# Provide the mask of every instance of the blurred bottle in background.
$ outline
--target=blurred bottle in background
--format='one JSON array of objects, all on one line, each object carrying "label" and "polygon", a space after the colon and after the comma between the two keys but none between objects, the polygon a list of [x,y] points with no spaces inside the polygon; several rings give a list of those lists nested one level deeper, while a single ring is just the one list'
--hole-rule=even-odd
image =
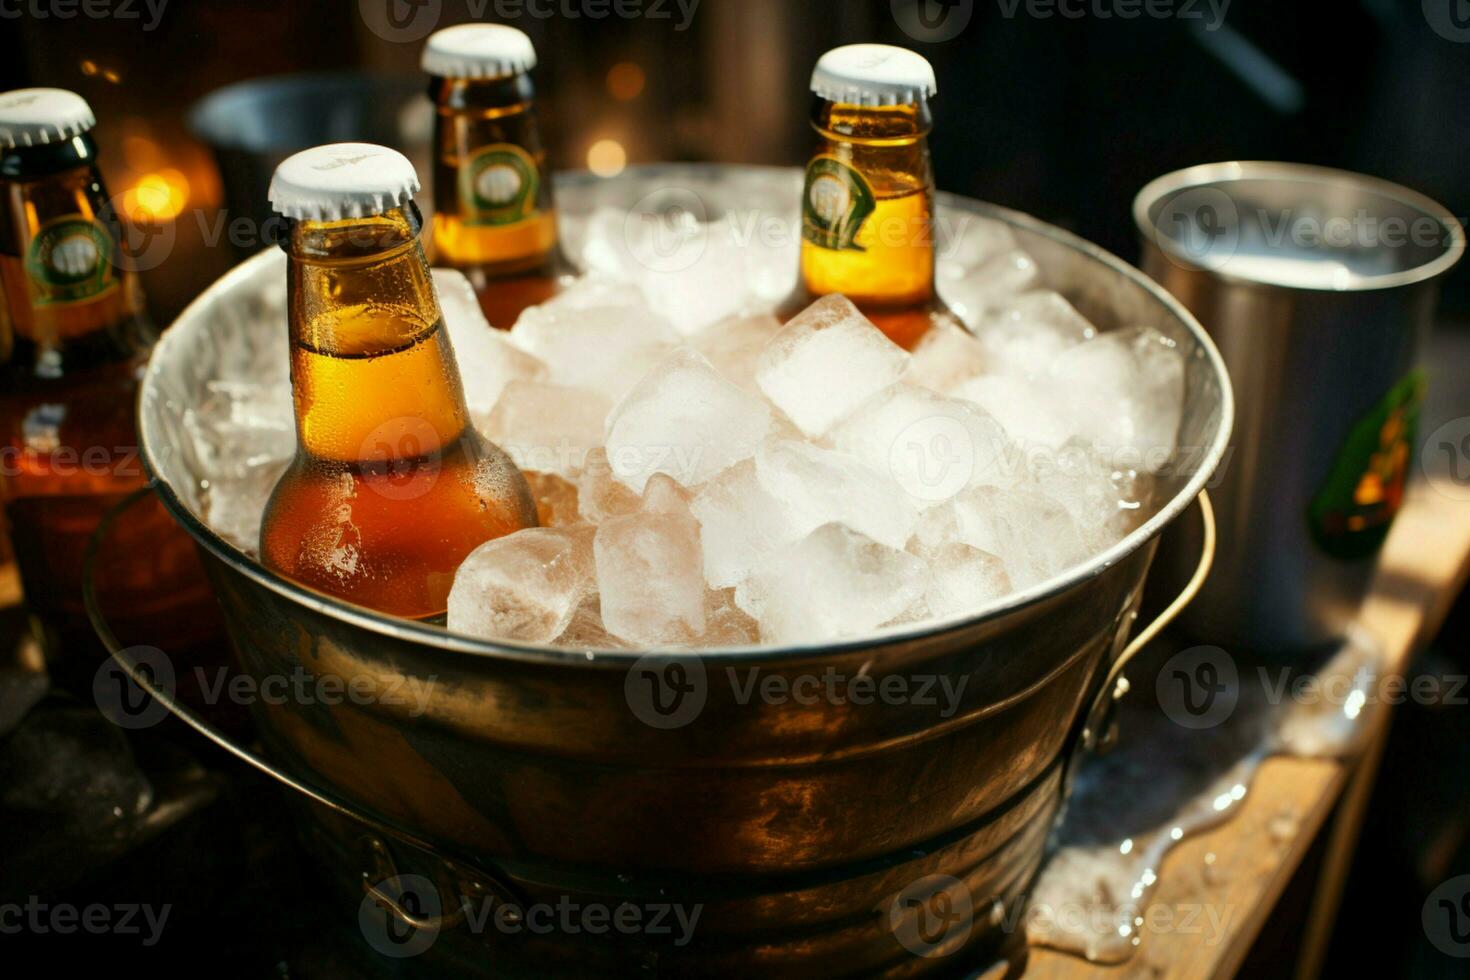
[{"label": "blurred bottle in background", "polygon": [[421,65],[432,77],[430,96],[436,102],[433,241],[436,264],[462,270],[474,286],[487,319],[497,329],[510,329],[525,308],[544,302],[559,290],[562,276],[571,270],[559,246],[550,175],[536,119],[533,84],[528,73],[536,63],[535,47],[523,32],[503,25],[467,24],[441,30],[428,38]]},{"label": "blurred bottle in background", "polygon": [[[0,366],[0,450],[4,508],[28,606],[54,679],[87,687],[104,654],[83,610],[81,594],[84,556],[89,539],[105,514],[127,494],[147,484],[135,427],[135,402],[139,376],[155,336],[145,317],[142,292],[123,255],[108,199],[96,165],[92,110],[79,95],[60,89],[23,89],[0,95]],[[177,650],[216,636],[213,602],[192,543],[154,496],[128,511],[115,527],[100,560],[99,593],[121,640]]]},{"label": "blurred bottle in background", "polygon": [[934,180],[927,139],[932,124],[927,101],[937,90],[933,70],[923,57],[906,49],[884,45],[858,44],[832,49],[819,59],[810,84],[816,98],[810,121],[819,136],[819,147],[808,163],[802,202],[802,235],[799,284],[778,312],[786,320],[825,294],[843,293],[896,343],[909,348],[929,329],[935,316],[950,316],[935,287]]}]

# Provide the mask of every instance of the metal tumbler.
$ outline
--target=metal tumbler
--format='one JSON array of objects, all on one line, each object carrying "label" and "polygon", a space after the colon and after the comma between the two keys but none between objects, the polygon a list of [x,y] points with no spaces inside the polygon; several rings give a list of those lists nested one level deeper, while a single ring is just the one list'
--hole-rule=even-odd
[{"label": "metal tumbler", "polygon": [[[1466,247],[1463,227],[1443,206],[1402,186],[1354,173],[1287,163],[1231,162],[1196,166],[1149,182],[1134,201],[1134,216],[1142,241],[1142,268],[1197,316],[1224,356],[1236,393],[1237,419],[1232,448],[1215,477],[1220,539],[1214,574],[1185,616],[1185,628],[1202,639],[1264,653],[1303,651],[1339,641],[1356,615],[1412,468],[1418,412],[1427,377],[1415,360],[1435,311],[1440,279],[1456,264]],[[1186,532],[1161,554],[1161,571],[1183,575],[1189,547],[1197,547]]]}]

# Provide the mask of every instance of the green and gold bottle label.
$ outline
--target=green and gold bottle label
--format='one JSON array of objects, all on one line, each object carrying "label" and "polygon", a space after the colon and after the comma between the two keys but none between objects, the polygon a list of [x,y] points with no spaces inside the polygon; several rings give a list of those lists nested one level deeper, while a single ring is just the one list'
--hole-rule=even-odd
[{"label": "green and gold bottle label", "polygon": [[501,226],[523,221],[535,215],[541,177],[535,160],[522,148],[513,144],[501,143],[479,148],[473,152],[459,170],[459,194],[462,220],[467,224]]},{"label": "green and gold bottle label", "polygon": [[802,206],[804,241],[826,249],[865,251],[855,241],[863,225],[876,209],[876,199],[867,181],[857,170],[834,156],[816,156],[807,167]]},{"label": "green and gold bottle label", "polygon": [[54,305],[88,299],[108,291],[117,283],[114,267],[115,244],[106,227],[80,213],[60,217],[47,222],[30,242],[25,257],[25,268],[32,285],[32,302],[38,306]]},{"label": "green and gold bottle label", "polygon": [[1314,539],[1320,548],[1333,557],[1348,560],[1371,557],[1382,545],[1403,501],[1426,383],[1424,372],[1416,370],[1393,387],[1374,409],[1354,426],[1338,455],[1326,483],[1310,505],[1309,520]]}]

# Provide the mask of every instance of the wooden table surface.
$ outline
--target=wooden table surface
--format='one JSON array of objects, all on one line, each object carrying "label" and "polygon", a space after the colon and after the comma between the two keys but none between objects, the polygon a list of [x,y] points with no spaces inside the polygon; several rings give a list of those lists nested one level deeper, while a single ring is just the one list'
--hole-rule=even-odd
[{"label": "wooden table surface", "polygon": [[[1032,950],[1026,980],[1166,978],[1224,978],[1235,974],[1309,848],[1322,832],[1331,834],[1311,913],[1303,928],[1299,977],[1317,974],[1386,738],[1391,711],[1381,704],[1366,719],[1369,730],[1363,753],[1352,764],[1296,758],[1272,758],[1262,765],[1239,814],[1221,826],[1182,841],[1164,861],[1152,904],[1173,912],[1203,908],[1211,911],[1224,928],[1212,929],[1200,918],[1201,928],[1145,930],[1139,950],[1123,965],[1105,967],[1052,950]],[[1389,659],[1382,674],[1409,673],[1411,657],[1433,639],[1470,572],[1470,502],[1425,483],[1413,487],[1386,543],[1377,578],[1362,611],[1361,622],[1383,645]],[[1339,801],[1343,804],[1330,826],[1328,821]]]}]

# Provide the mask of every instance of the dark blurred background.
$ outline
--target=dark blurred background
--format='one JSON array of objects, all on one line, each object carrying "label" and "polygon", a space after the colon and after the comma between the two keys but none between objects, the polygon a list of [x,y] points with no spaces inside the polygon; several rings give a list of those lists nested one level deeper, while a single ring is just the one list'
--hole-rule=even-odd
[{"label": "dark blurred background", "polygon": [[[650,160],[708,160],[800,164],[809,145],[807,79],[815,58],[828,47],[861,39],[909,45],[933,61],[940,81],[933,146],[940,188],[1010,205],[1072,229],[1129,259],[1137,257],[1129,211],[1133,195],[1149,179],[1185,165],[1224,159],[1282,159],[1345,167],[1401,181],[1441,201],[1457,216],[1470,212],[1470,6],[1462,0],[1161,0],[1097,4],[1096,0],[632,0],[566,4],[563,0],[165,0],[111,0],[115,17],[33,15],[26,0],[10,0],[0,12],[0,88],[49,84],[79,90],[96,108],[111,192],[137,191],[123,202],[181,212],[175,257],[145,282],[162,323],[235,259],[203,244],[225,199],[207,148],[190,137],[185,114],[197,99],[231,82],[283,73],[358,69],[416,79],[421,40],[432,28],[477,18],[509,21],[532,35],[542,58],[536,73],[547,136],[557,168],[610,170]],[[428,140],[427,104],[403,109],[404,142]],[[1470,263],[1450,285],[1452,307],[1470,310]],[[616,9],[639,9],[641,17],[618,17]]]},{"label": "dark blurred background", "polygon": [[[301,71],[363,71],[401,77],[411,93],[423,85],[416,66],[423,37],[434,27],[475,19],[507,21],[531,34],[542,60],[535,74],[554,166],[609,174],[641,162],[677,159],[800,165],[809,146],[807,80],[813,60],[827,47],[854,41],[882,41],[916,48],[933,62],[940,80],[932,142],[940,188],[1005,204],[1074,230],[1131,260],[1138,256],[1130,214],[1132,197],[1151,178],[1185,165],[1225,159],[1279,159],[1344,167],[1400,181],[1435,198],[1457,215],[1470,214],[1470,2],[1455,0],[1161,0],[1096,4],[1094,0],[662,0],[567,4],[564,0],[152,0],[115,0],[110,17],[89,17],[78,4],[0,2],[0,90],[41,84],[82,92],[98,113],[103,171],[125,207],[171,225],[177,240],[169,261],[144,273],[154,317],[166,324],[196,293],[238,260],[239,251],[213,244],[231,205],[210,149],[189,131],[187,112],[204,95],[241,80]],[[1393,976],[1465,976],[1464,964],[1434,953],[1418,925],[1418,909],[1436,883],[1470,869],[1470,790],[1463,777],[1470,755],[1470,711],[1407,706],[1400,710],[1326,974],[1355,969]],[[1470,660],[1463,637],[1470,620],[1463,603],[1419,668],[1422,672],[1463,675]],[[416,96],[392,106],[409,155],[422,157],[430,125],[428,102]],[[1282,910],[1283,935],[1266,934],[1250,969],[1275,975],[1292,960],[1271,954],[1300,920]],[[1463,263],[1446,288],[1446,328],[1470,312],[1470,263]],[[236,122],[242,139],[262,121],[241,115]],[[1439,393],[1462,410],[1468,398],[1463,390]]]}]

